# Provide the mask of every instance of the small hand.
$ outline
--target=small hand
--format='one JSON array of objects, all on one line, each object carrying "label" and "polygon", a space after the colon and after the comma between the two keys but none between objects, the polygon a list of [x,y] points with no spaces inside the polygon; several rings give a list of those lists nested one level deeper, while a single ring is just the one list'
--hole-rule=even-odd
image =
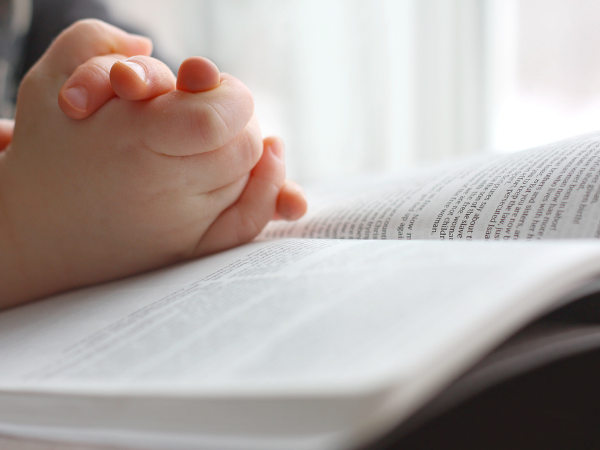
[{"label": "small hand", "polygon": [[[179,82],[156,61],[145,57],[151,50],[151,42],[97,21],[82,21],[63,32],[25,77],[20,86],[14,132],[11,140],[10,122],[5,125],[4,142],[11,141],[0,157],[0,308],[69,289],[123,277],[246,242],[254,237],[274,215],[293,216],[303,207],[303,196],[285,183],[281,141],[274,139],[263,140],[253,112],[253,100],[247,88],[233,77],[220,73],[218,86],[203,92],[189,92],[210,85],[212,66],[199,59],[184,63]],[[116,65],[111,87],[111,73],[115,60],[133,57],[139,63],[146,63],[146,81],[124,62]],[[59,105],[77,116],[74,121],[59,110]],[[134,101],[115,96],[115,92],[138,99]],[[209,72],[198,76],[198,64]],[[99,90],[86,83],[90,80],[98,82]]]},{"label": "small hand", "polygon": [[[185,60],[179,68],[177,80],[165,64],[149,56],[135,56],[124,60],[120,59],[120,55],[105,55],[93,58],[80,66],[63,86],[59,95],[59,105],[65,114],[74,119],[82,119],[91,115],[110,100],[118,96],[122,99],[139,101],[152,99],[175,90],[196,93],[208,91],[218,87],[223,78],[227,79],[229,75],[221,75],[216,65],[206,58],[192,57]],[[290,180],[284,180],[277,198],[274,219],[295,220],[305,215],[307,205],[303,191],[298,184]],[[243,218],[242,223],[265,212],[242,207],[241,211],[251,215]],[[283,153],[283,144],[280,140],[272,138],[263,142],[263,146],[274,145]],[[69,93],[75,98],[75,102],[69,101]],[[258,196],[263,197],[265,193],[255,192]],[[86,100],[79,103],[79,97]],[[240,239],[240,243],[250,239]],[[244,197],[247,203],[250,198]],[[260,224],[264,221],[261,216]]]}]

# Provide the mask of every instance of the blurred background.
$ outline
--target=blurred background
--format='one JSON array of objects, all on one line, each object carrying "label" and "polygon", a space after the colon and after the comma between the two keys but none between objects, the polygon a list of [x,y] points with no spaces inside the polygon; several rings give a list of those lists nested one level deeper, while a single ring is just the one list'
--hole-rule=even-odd
[{"label": "blurred background", "polygon": [[214,60],[221,70],[242,79],[253,92],[264,134],[280,134],[287,144],[288,177],[304,182],[363,173],[380,173],[482,152],[498,151],[507,152],[542,144],[580,133],[600,129],[600,2],[594,0],[169,0],[107,0],[115,16],[147,31],[174,68],[187,56],[202,55]]}]

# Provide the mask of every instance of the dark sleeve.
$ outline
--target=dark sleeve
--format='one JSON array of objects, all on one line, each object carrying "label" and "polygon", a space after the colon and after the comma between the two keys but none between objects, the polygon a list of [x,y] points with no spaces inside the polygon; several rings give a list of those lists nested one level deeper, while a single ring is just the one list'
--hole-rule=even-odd
[{"label": "dark sleeve", "polygon": [[[109,12],[107,7],[100,0],[32,0],[33,7],[31,24],[24,45],[16,73],[17,84],[29,69],[42,55],[56,36],[63,30],[78,20],[86,18],[96,18],[112,24],[129,32],[140,34],[144,33],[114,19]],[[155,52],[153,56],[160,58]]]}]

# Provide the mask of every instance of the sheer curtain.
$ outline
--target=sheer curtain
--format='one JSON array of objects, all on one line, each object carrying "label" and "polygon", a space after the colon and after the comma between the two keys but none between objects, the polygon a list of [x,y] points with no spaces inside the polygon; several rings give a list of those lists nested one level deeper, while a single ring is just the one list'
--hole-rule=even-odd
[{"label": "sheer curtain", "polygon": [[115,13],[135,19],[154,36],[160,47],[176,67],[187,55],[199,54],[212,58],[219,67],[244,81],[254,93],[257,113],[265,134],[278,134],[286,140],[289,176],[302,182],[359,173],[375,173],[404,168],[412,164],[482,151],[487,146],[489,99],[486,94],[488,2],[479,0],[175,0],[168,2],[147,0],[111,0]]},{"label": "sheer curtain", "polygon": [[493,126],[490,140],[493,147],[505,152],[538,145],[575,135],[600,129],[600,29],[599,25],[600,3],[596,0],[505,0],[492,2],[495,9],[495,28],[492,48],[496,58],[494,86],[495,106],[490,122]]}]

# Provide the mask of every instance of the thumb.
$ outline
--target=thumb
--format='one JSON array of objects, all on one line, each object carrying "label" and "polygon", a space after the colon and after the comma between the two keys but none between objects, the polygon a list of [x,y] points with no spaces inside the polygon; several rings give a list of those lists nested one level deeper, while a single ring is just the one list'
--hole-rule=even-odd
[{"label": "thumb", "polygon": [[177,76],[177,82],[176,87],[179,90],[195,93],[207,91],[218,87],[220,83],[220,74],[219,70],[215,64],[207,58],[199,57],[189,57],[180,66]]}]

